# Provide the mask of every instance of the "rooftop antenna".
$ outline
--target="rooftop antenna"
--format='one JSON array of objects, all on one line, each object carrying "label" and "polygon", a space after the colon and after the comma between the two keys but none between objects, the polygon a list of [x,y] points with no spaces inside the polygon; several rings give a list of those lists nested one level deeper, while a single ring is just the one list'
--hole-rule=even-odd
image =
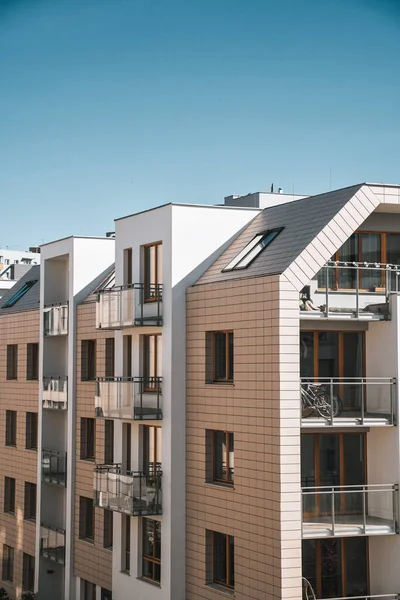
[{"label": "rooftop antenna", "polygon": [[273,193],[274,193],[274,185],[272,182],[270,192]]}]

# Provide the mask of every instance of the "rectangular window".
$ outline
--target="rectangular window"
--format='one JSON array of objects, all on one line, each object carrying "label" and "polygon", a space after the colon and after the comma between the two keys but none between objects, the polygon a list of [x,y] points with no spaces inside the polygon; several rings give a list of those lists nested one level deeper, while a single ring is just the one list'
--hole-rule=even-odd
[{"label": "rectangular window", "polygon": [[[3,306],[3,308],[7,308],[11,307],[18,302],[18,300],[24,296],[27,292],[37,281],[38,280],[33,280],[27,282],[14,294],[12,296]],[[18,261],[14,261],[14,264],[18,264]]]},{"label": "rectangular window", "polygon": [[123,423],[122,426],[122,469],[125,471],[131,471],[131,454],[132,450],[131,443],[132,438],[131,429],[131,423]]},{"label": "rectangular window", "polygon": [[104,455],[104,460],[105,464],[113,464],[114,460],[114,421],[110,420],[104,420],[105,428],[105,432]]},{"label": "rectangular window", "polygon": [[110,510],[104,509],[104,513],[103,518],[104,516],[103,527],[103,547],[107,549],[112,549],[113,543],[113,512]]},{"label": "rectangular window", "polygon": [[82,600],[96,600],[96,585],[86,580],[82,579]]},{"label": "rectangular window", "polygon": [[143,518],[142,543],[142,574],[143,578],[148,579],[159,584],[161,580],[161,522],[150,519]]},{"label": "rectangular window", "polygon": [[8,581],[13,582],[14,562],[14,549],[10,546],[3,544],[3,552],[2,575],[2,581]]},{"label": "rectangular window", "polygon": [[126,573],[130,573],[130,545],[131,526],[130,515],[124,515],[124,513],[121,517],[122,534],[121,537],[122,546],[121,551],[121,559],[122,561],[121,570]]},{"label": "rectangular window", "polygon": [[38,380],[39,366],[39,343],[27,343],[27,369],[26,380]]},{"label": "rectangular window", "polygon": [[101,600],[112,600],[112,593],[111,591],[104,588],[101,588]]},{"label": "rectangular window", "polygon": [[38,413],[26,412],[26,449],[32,449],[37,450],[37,441],[38,435],[37,433],[38,429]]},{"label": "rectangular window", "polygon": [[82,340],[81,345],[81,381],[95,381],[96,377],[96,340]]},{"label": "rectangular window", "polygon": [[29,591],[34,592],[35,565],[35,557],[28,554],[23,553],[23,570],[22,589],[25,591]]},{"label": "rectangular window", "polygon": [[[218,331],[216,332],[211,332],[211,379],[213,382],[226,383],[232,383],[234,375],[234,347],[233,345],[234,335],[232,331]],[[209,344],[207,344],[206,352],[210,352]],[[210,362],[206,356],[206,361],[209,366]]]},{"label": "rectangular window", "polygon": [[16,380],[18,373],[18,345],[14,344],[10,345],[7,345],[7,380]]},{"label": "rectangular window", "polygon": [[143,458],[142,462],[143,472],[150,476],[161,470],[162,460],[162,427],[146,426],[142,426],[142,446],[143,450],[142,454]]},{"label": "rectangular window", "polygon": [[6,410],[6,437],[5,442],[6,446],[16,446],[16,439],[17,417],[17,412],[10,410]]},{"label": "rectangular window", "polygon": [[24,520],[31,520],[36,521],[36,484],[28,482],[25,482],[24,501]]},{"label": "rectangular window", "polygon": [[143,247],[144,265],[144,298],[145,302],[155,301],[161,298],[162,290],[161,286],[162,282],[162,242],[158,242]]},{"label": "rectangular window", "polygon": [[79,538],[83,539],[94,542],[95,517],[95,513],[94,509],[93,500],[90,498],[80,497],[79,502]]},{"label": "rectangular window", "polygon": [[213,532],[213,582],[226,587],[234,589],[234,537],[228,535],[216,532]]},{"label": "rectangular window", "polygon": [[110,378],[114,378],[114,373],[115,351],[115,342],[114,338],[106,338],[105,343],[105,376]]},{"label": "rectangular window", "polygon": [[232,485],[234,482],[234,434],[224,431],[212,431],[212,480],[218,482]]},{"label": "rectangular window", "polygon": [[126,248],[128,249],[124,249],[124,256],[123,277],[123,281],[125,286],[127,286],[132,285],[133,281],[132,257],[132,248]]},{"label": "rectangular window", "polygon": [[6,477],[4,479],[4,512],[14,514],[15,512],[15,485],[16,481],[14,478]]},{"label": "rectangular window", "polygon": [[95,418],[81,418],[80,446],[80,458],[83,460],[95,460]]},{"label": "rectangular window", "polygon": [[143,367],[144,387],[144,391],[153,391],[159,389],[159,379],[162,375],[162,336],[158,334],[156,335],[143,335]]},{"label": "rectangular window", "polygon": [[280,228],[273,229],[257,234],[241,251],[241,252],[222,269],[222,272],[243,269],[247,268],[268,245],[279,235],[284,228],[280,226]]}]

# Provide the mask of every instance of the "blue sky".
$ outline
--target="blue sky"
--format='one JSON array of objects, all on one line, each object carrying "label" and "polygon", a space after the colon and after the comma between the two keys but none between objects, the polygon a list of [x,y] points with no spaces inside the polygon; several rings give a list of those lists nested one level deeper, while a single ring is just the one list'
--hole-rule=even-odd
[{"label": "blue sky", "polygon": [[400,182],[400,2],[389,0],[0,0],[0,183],[1,215],[0,246],[25,247],[72,234],[102,235],[113,228],[113,219],[166,202],[219,203],[225,195],[269,190],[271,182],[289,192],[313,194],[363,181]]}]

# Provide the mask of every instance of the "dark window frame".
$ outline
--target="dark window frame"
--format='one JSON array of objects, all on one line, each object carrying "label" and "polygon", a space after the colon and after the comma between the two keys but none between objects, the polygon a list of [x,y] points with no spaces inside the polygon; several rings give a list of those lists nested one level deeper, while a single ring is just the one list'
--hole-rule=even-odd
[{"label": "dark window frame", "polygon": [[95,418],[81,417],[80,424],[80,460],[86,460],[93,461],[95,460],[96,444],[96,422]]},{"label": "dark window frame", "polygon": [[16,482],[15,478],[4,476],[4,513],[8,514],[15,515],[15,498]]},{"label": "dark window frame", "polygon": [[86,382],[96,381],[96,356],[97,358],[96,340],[91,339],[81,340],[81,381]]},{"label": "dark window frame", "polygon": [[7,367],[6,380],[18,380],[18,344],[7,344]]},{"label": "dark window frame", "polygon": [[9,447],[17,447],[17,411],[11,410],[6,410],[5,435],[5,445]]},{"label": "dark window frame", "polygon": [[[234,458],[234,434],[231,432],[223,430],[212,430],[212,481],[230,486],[234,486],[234,468],[231,473],[230,462],[230,453],[232,452]],[[219,443],[217,439],[218,434],[224,434],[225,440],[225,469],[223,461],[218,470],[217,462],[217,454],[219,454],[217,446]],[[219,470],[223,474],[225,470],[225,477],[219,477],[218,474]]]},{"label": "dark window frame", "polygon": [[[222,269],[222,272],[228,272],[236,270],[243,270],[248,268],[253,262],[276,238],[283,231],[284,227],[278,227],[261,232],[256,234],[240,252]],[[249,261],[248,258],[252,252],[253,254]]]},{"label": "dark window frame", "polygon": [[38,446],[38,413],[32,412],[26,412],[25,442],[25,449],[37,450]]},{"label": "dark window frame", "polygon": [[96,600],[96,584],[93,583],[88,581],[89,580],[82,579],[82,583],[83,591],[82,600]]},{"label": "dark window frame", "polygon": [[101,600],[112,600],[112,591],[104,588],[101,588]]},{"label": "dark window frame", "polygon": [[115,337],[110,337],[105,339],[105,378],[114,378],[115,374]]},{"label": "dark window frame", "polygon": [[14,582],[14,548],[6,544],[3,544],[2,570],[2,581]]},{"label": "dark window frame", "polygon": [[39,376],[39,343],[27,343],[27,360],[26,369],[27,367],[26,378],[28,380],[38,380]]},{"label": "dark window frame", "polygon": [[[161,580],[161,522],[153,519],[143,518],[142,521],[142,578],[160,586]],[[159,542],[155,543],[153,541],[152,550],[153,550],[152,554],[145,552],[146,542],[149,538],[146,534],[148,525],[150,525],[150,529],[148,531],[152,532],[153,540],[157,540],[157,535],[159,532]],[[144,575],[146,566],[151,567],[152,576]],[[156,575],[158,567],[159,569],[159,579]],[[157,556],[156,548],[159,548],[159,556]]]},{"label": "dark window frame", "polygon": [[80,495],[79,500],[79,539],[92,543],[94,543],[95,535],[95,508],[94,503],[92,498],[88,498]]},{"label": "dark window frame", "polygon": [[[143,373],[143,391],[153,392],[160,391],[158,383],[162,375],[162,355],[161,358],[161,370],[159,363],[158,354],[161,345],[161,353],[162,351],[162,334],[145,334],[142,341]],[[152,337],[154,340],[154,348],[153,359],[150,361],[150,346]]]},{"label": "dark window frame", "polygon": [[[232,575],[231,562],[231,542],[232,540],[233,554],[233,561],[234,559],[234,537],[229,535],[214,531],[212,533],[212,577],[213,583],[227,588],[233,590],[234,588],[234,568]],[[224,581],[217,576],[217,571],[219,567],[217,563],[218,558],[217,555],[216,548],[218,537],[220,535],[221,541],[225,541],[224,556],[224,560],[225,562],[224,567],[226,574],[226,581]]]},{"label": "dark window frame", "polygon": [[23,555],[23,566],[22,587],[23,591],[29,591],[34,592],[35,568],[35,557],[28,554],[24,552]]},{"label": "dark window frame", "polygon": [[[212,331],[212,381],[214,383],[225,383],[232,384],[234,380],[234,334],[233,330]],[[225,338],[225,377],[218,377],[217,374],[217,336],[224,334]],[[232,355],[230,358],[230,348],[232,351]]]},{"label": "dark window frame", "polygon": [[105,419],[104,424],[104,464],[114,464],[114,421],[111,419]]},{"label": "dark window frame", "polygon": [[[159,263],[159,252],[162,252],[162,241],[150,243],[142,246],[143,252],[143,276],[144,298],[144,302],[154,302],[160,300],[162,295],[161,287],[162,281],[159,280],[162,279],[162,257],[161,260],[161,270]],[[153,247],[155,252],[154,261],[154,273],[151,272],[152,268],[151,261],[151,254]],[[150,280],[154,278],[154,282]]]},{"label": "dark window frame", "polygon": [[[22,287],[8,300],[2,306],[2,308],[9,308],[15,305],[33,286],[39,280],[32,280],[24,283]],[[18,261],[15,261],[15,264],[18,264]]]},{"label": "dark window frame", "polygon": [[36,505],[37,491],[37,484],[30,482],[25,482],[24,493],[24,520],[36,521],[36,511],[37,503]]},{"label": "dark window frame", "polygon": [[113,510],[104,509],[103,514],[103,548],[107,549],[112,550],[113,546]]},{"label": "dark window frame", "polygon": [[131,544],[131,517],[127,514],[123,514],[121,519],[122,531],[122,547],[121,558],[122,562],[121,567],[121,571],[130,575]]}]

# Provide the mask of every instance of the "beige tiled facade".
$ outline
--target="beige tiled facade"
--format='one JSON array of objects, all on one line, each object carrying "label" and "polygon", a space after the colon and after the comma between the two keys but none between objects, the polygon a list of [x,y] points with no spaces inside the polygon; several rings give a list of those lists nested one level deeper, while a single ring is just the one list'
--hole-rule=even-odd
[{"label": "beige tiled facade", "polygon": [[95,460],[80,460],[80,450],[81,418],[94,418],[95,412],[95,381],[81,381],[81,340],[96,340],[96,376],[101,377],[105,375],[105,337],[114,337],[113,332],[98,331],[95,327],[96,303],[90,300],[77,307],[77,316],[76,329],[77,333],[76,360],[77,385],[76,390],[76,457],[75,524],[74,572],[76,576],[109,590],[111,590],[112,556],[112,550],[103,548],[103,535],[104,511],[100,508],[95,508],[95,530],[93,543],[79,539],[79,497],[93,498],[93,472],[95,463],[104,463],[104,419],[95,419]]},{"label": "beige tiled facade", "polygon": [[[298,391],[286,386],[285,379],[298,381],[298,349],[291,355],[292,344],[298,347],[298,322],[282,321],[280,290],[285,285],[277,275],[193,286],[187,292],[187,574],[187,600],[213,600],[221,597],[221,590],[213,588],[208,577],[210,557],[206,549],[206,530],[234,536],[235,568],[234,596],[239,600],[259,600],[301,597],[300,464],[298,399],[295,410],[291,409],[292,394],[298,398]],[[205,483],[205,469],[206,433],[208,429],[228,431],[234,433],[234,454],[235,468],[233,489]],[[234,330],[234,384],[206,384],[206,331]],[[290,308],[299,309],[293,294],[294,304],[285,306],[286,316],[290,317]],[[291,295],[285,290],[285,299]]]},{"label": "beige tiled facade", "polygon": [[[0,315],[0,559],[3,559],[3,545],[6,544],[14,549],[14,565],[13,582],[1,581],[2,573],[0,569],[0,587],[4,587],[11,598],[18,598],[22,590],[23,562],[23,553],[35,557],[36,522],[24,520],[24,498],[25,482],[37,483],[37,450],[25,449],[26,441],[26,412],[38,413],[38,380],[26,380],[27,372],[27,344],[39,342],[39,309],[33,310]],[[4,477],[15,478],[15,515],[4,513]],[[16,380],[7,380],[7,344],[18,344],[18,371]],[[16,447],[5,445],[6,433],[6,410],[17,411]]]}]

